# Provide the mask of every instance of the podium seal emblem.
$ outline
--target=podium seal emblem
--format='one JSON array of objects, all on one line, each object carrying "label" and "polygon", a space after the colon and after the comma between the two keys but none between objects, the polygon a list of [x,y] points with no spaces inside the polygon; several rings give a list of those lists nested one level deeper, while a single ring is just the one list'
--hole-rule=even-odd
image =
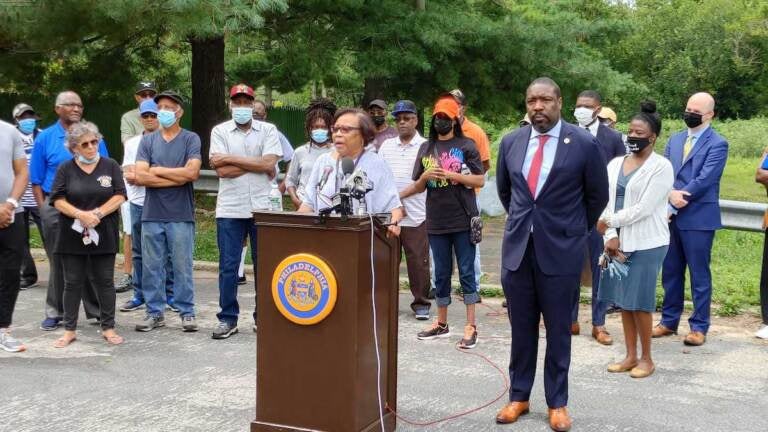
[{"label": "podium seal emblem", "polygon": [[315,255],[301,253],[289,256],[282,260],[277,266],[273,274],[272,283],[272,295],[275,305],[285,318],[299,325],[314,325],[326,318],[333,310],[337,297],[337,287],[335,275],[327,263]]}]

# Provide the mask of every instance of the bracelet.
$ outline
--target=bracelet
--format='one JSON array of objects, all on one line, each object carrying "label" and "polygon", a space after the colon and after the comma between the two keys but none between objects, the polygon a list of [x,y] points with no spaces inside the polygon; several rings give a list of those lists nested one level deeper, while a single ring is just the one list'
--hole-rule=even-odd
[{"label": "bracelet", "polygon": [[104,217],[104,214],[101,212],[99,208],[97,208],[93,210],[93,214],[100,220]]}]

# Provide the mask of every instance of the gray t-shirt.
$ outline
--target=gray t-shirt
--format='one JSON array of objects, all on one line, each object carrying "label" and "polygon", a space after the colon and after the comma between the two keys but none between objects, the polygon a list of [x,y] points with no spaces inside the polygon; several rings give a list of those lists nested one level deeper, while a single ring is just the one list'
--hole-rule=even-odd
[{"label": "gray t-shirt", "polygon": [[[196,133],[183,129],[171,142],[166,142],[161,135],[161,130],[143,136],[140,143],[136,161],[145,161],[152,167],[180,168],[185,166],[190,159],[201,159],[201,142],[199,137]],[[193,183],[189,182],[181,186],[159,188],[147,187],[142,217],[142,221],[153,222],[194,222],[194,196]]]},{"label": "gray t-shirt", "polygon": [[[21,159],[26,161],[24,146],[21,135],[14,126],[0,120],[0,203],[5,203],[6,199],[10,197],[14,181],[13,161]],[[25,210],[21,206],[14,212],[18,213]]]}]

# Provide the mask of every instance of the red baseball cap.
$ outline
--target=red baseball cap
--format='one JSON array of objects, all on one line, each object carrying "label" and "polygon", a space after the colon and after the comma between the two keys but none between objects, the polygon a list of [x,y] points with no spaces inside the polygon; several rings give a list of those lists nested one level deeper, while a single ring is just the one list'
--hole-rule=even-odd
[{"label": "red baseball cap", "polygon": [[234,98],[238,95],[245,95],[251,98],[251,99],[255,99],[254,90],[250,87],[245,84],[241,83],[233,86],[230,91],[230,98]]}]

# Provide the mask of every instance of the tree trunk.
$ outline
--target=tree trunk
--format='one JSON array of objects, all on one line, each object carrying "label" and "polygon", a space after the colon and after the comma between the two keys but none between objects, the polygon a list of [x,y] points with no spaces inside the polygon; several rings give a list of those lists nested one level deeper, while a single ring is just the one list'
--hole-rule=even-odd
[{"label": "tree trunk", "polygon": [[366,78],[364,81],[364,87],[361,105],[363,109],[367,108],[368,103],[375,99],[382,99],[386,100],[386,84],[384,79],[378,78]]},{"label": "tree trunk", "polygon": [[208,167],[208,156],[211,130],[216,125],[227,118],[227,108],[225,100],[226,91],[225,87],[224,58],[225,43],[223,35],[203,39],[197,38],[191,38],[192,56],[191,78],[192,84],[192,130],[199,135],[202,143],[201,153],[204,166]]}]

